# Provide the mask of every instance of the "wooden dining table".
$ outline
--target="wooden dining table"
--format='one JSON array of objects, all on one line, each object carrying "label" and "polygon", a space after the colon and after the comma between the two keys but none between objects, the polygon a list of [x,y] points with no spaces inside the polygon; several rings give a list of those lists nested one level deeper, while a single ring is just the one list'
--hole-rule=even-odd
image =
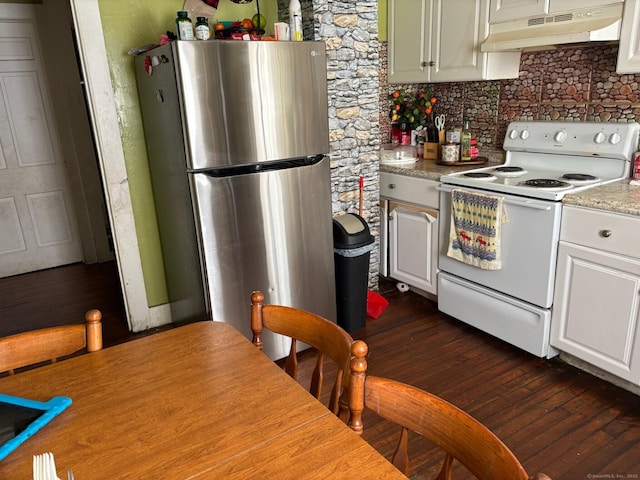
[{"label": "wooden dining table", "polygon": [[209,321],[188,324],[108,348],[0,379],[0,393],[44,401],[54,396],[70,396],[72,404],[0,463],[0,479],[32,479],[32,455],[48,452],[54,453],[59,476],[66,479],[67,469],[72,469],[76,480],[124,479],[279,479],[406,478],[383,457],[229,324]]}]

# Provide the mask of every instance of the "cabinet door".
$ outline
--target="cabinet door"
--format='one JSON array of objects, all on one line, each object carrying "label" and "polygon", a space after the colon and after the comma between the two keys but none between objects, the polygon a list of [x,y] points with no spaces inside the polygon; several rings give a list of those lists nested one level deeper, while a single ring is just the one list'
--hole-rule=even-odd
[{"label": "cabinet door", "polygon": [[561,12],[568,12],[568,11],[585,9],[602,7],[617,4],[622,4],[625,0],[550,0],[549,5],[549,13],[553,14]]},{"label": "cabinet door", "polygon": [[640,0],[626,0],[624,6],[620,37],[616,72],[619,74],[636,73],[640,72]]},{"label": "cabinet door", "polygon": [[551,325],[551,344],[555,347],[634,384],[640,384],[640,333],[638,329],[640,302],[640,261],[583,246],[560,242],[555,294]]},{"label": "cabinet door", "polygon": [[389,215],[389,273],[392,278],[433,294],[437,294],[437,269],[438,211],[399,206],[395,206]]},{"label": "cabinet door", "polygon": [[545,14],[549,12],[549,0],[491,0],[490,23],[497,23],[524,18],[541,14]]},{"label": "cabinet door", "polygon": [[430,70],[431,54],[430,36],[426,32],[430,30],[432,10],[432,0],[388,0],[388,83],[424,83],[430,81],[429,74]]},{"label": "cabinet door", "polygon": [[481,52],[481,43],[488,37],[489,21],[489,0],[388,0],[388,83],[419,83],[482,80],[510,78],[518,78],[520,52]]},{"label": "cabinet door", "polygon": [[434,65],[431,69],[431,82],[478,80],[484,78],[484,71],[487,54],[480,51],[481,42],[486,38],[488,26],[488,0],[434,0],[434,19],[431,31],[431,37]]}]

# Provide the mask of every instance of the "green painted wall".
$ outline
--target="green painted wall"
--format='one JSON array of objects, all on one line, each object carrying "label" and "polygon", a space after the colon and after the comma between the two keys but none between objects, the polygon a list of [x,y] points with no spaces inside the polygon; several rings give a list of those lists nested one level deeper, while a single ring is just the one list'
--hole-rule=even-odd
[{"label": "green painted wall", "polygon": [[[166,303],[168,299],[149,170],[133,67],[133,58],[127,54],[130,48],[158,42],[159,36],[168,30],[175,31],[176,12],[182,9],[183,0],[132,1],[128,0],[99,0],[99,5],[120,127],[131,195],[148,304],[154,306]],[[256,3],[237,5],[228,0],[222,0],[213,20],[235,20],[250,17],[256,12]],[[267,35],[272,30],[277,14],[276,0],[261,0],[261,12],[267,19]]]},{"label": "green painted wall", "polygon": [[387,41],[387,0],[378,0],[378,33],[379,41]]}]

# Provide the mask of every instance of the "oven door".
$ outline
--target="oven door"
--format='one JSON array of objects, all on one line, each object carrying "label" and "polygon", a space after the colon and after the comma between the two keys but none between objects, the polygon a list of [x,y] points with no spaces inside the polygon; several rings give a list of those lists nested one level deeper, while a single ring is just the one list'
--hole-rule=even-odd
[{"label": "oven door", "polygon": [[[451,223],[451,193],[455,186],[444,184],[440,188],[440,213],[439,269],[477,284],[544,308],[548,308],[552,306],[561,213],[561,203],[503,194],[507,222],[501,225],[501,246],[502,268],[498,270],[486,270],[466,264],[447,256]],[[478,190],[468,188],[460,188],[471,193]],[[482,192],[488,194],[493,192]]]}]

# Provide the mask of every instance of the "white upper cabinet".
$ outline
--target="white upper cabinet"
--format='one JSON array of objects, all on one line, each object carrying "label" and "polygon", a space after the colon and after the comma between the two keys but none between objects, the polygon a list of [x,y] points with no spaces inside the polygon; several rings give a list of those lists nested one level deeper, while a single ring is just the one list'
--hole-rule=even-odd
[{"label": "white upper cabinet", "polygon": [[520,52],[485,53],[480,51],[480,45],[487,38],[489,23],[489,0],[389,0],[388,5],[388,83],[420,83],[483,80],[510,78],[517,78],[519,71]]},{"label": "white upper cabinet", "polygon": [[497,23],[549,13],[549,0],[491,0],[490,23]]},{"label": "white upper cabinet", "polygon": [[626,0],[624,5],[623,16],[620,35],[620,39],[616,71],[619,74],[636,73],[640,73],[640,1],[636,0]]},{"label": "white upper cabinet", "polygon": [[[606,6],[606,5],[621,4],[625,0],[491,0],[490,23],[497,23],[504,22],[543,15],[576,10],[589,9]],[[633,4],[636,0],[631,0]]]},{"label": "white upper cabinet", "polygon": [[625,0],[549,0],[549,13],[565,12],[573,10],[590,9],[624,3]]}]

